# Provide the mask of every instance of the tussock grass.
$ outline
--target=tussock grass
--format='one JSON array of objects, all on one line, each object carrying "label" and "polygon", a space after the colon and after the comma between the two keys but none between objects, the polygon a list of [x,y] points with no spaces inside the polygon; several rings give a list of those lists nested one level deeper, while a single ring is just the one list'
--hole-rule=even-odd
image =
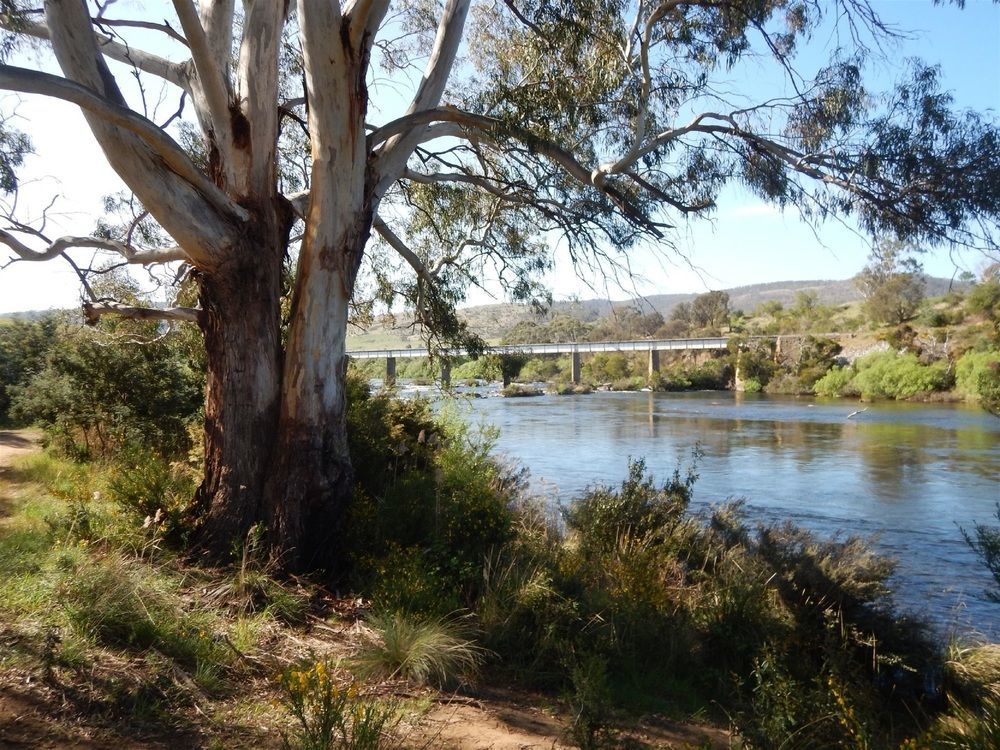
[{"label": "tussock grass", "polygon": [[368,677],[392,679],[400,678],[419,684],[449,685],[477,672],[486,655],[485,649],[462,636],[460,626],[455,622],[442,619],[425,620],[402,612],[395,612],[374,617],[369,623],[376,636],[361,652],[355,660],[355,666],[359,674]]}]

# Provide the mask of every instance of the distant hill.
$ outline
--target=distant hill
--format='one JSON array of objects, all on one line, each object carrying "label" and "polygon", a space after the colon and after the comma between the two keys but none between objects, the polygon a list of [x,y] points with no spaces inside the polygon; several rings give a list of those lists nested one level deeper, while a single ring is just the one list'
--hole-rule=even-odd
[{"label": "distant hill", "polygon": [[[656,295],[617,301],[602,299],[554,302],[549,311],[540,315],[526,305],[496,304],[464,308],[459,311],[470,327],[488,339],[497,338],[522,320],[545,321],[558,314],[567,314],[585,322],[591,322],[610,315],[613,311],[638,307],[645,312],[656,310],[667,319],[678,304],[693,301],[698,293]],[[782,281],[751,285],[722,290],[729,294],[731,309],[751,312],[762,303],[774,300],[785,306],[793,305],[798,292],[814,292],[822,305],[841,305],[861,300],[861,295],[852,279],[831,280]],[[943,295],[955,284],[950,279],[927,277],[926,296],[931,297]]]},{"label": "distant hill", "polygon": [[23,311],[0,313],[0,320],[13,320],[30,321],[42,319],[48,316],[65,312],[64,310],[57,310],[50,309],[46,310],[37,310]]},{"label": "distant hill", "polygon": [[[584,322],[592,322],[610,315],[613,311],[638,307],[645,312],[656,310],[667,319],[678,304],[692,301],[698,293],[653,295],[624,300],[593,299],[555,302],[548,311],[539,313],[526,304],[491,304],[462,308],[458,312],[471,328],[489,341],[497,341],[513,326],[522,321],[544,322],[559,314],[570,315]],[[797,292],[814,292],[821,304],[838,305],[859,301],[861,297],[853,279],[833,280],[782,281],[738,287],[724,290],[730,295],[730,308],[749,313],[764,302],[775,300],[786,306],[793,306]],[[349,348],[384,348],[400,344],[420,347],[420,337],[409,327],[410,319],[405,315],[396,315],[395,325],[376,325],[364,333],[351,334]],[[926,296],[931,297],[943,295],[952,287],[962,285],[945,278],[927,277]]]}]

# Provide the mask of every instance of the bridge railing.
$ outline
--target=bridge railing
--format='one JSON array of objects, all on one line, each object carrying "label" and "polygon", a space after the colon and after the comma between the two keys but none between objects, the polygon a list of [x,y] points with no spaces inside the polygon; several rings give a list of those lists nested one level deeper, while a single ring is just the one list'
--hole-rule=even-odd
[{"label": "bridge railing", "polygon": [[[486,352],[500,354],[524,353],[529,354],[558,354],[641,351],[700,350],[717,350],[727,348],[729,337],[709,337],[705,338],[650,340],[602,342],[572,342],[504,345],[488,347]],[[357,350],[347,352],[351,358],[358,359],[427,357],[426,349],[382,349],[380,350]],[[458,357],[467,356],[467,352],[464,348],[445,349],[440,354],[449,357]]]}]

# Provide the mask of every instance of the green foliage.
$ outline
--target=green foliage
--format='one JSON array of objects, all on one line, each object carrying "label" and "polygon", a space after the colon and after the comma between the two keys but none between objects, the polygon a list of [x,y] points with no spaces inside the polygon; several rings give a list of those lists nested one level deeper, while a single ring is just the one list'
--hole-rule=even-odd
[{"label": "green foliage", "polygon": [[663,325],[664,320],[661,314],[656,311],[643,312],[641,308],[637,306],[623,309],[613,309],[609,316],[595,323],[586,337],[592,341],[620,341],[646,339],[654,337]]},{"label": "green foliage", "polygon": [[821,378],[814,384],[813,391],[816,395],[829,397],[840,396],[858,395],[858,393],[852,386],[855,374],[853,368],[837,366],[835,365]]},{"label": "green foliage", "polygon": [[541,396],[546,393],[543,389],[527,385],[514,383],[506,386],[501,390],[501,396],[509,398],[515,398]]},{"label": "green foliage", "polygon": [[512,515],[508,506],[518,485],[517,476],[501,468],[491,456],[492,435],[474,432],[457,421],[433,420],[427,401],[395,399],[384,393],[370,395],[365,384],[352,380],[349,400],[348,419],[352,458],[357,469],[357,488],[347,527],[347,546],[357,584],[383,598],[379,606],[444,614],[469,601],[480,585],[486,551],[506,543],[512,535]]},{"label": "green foliage", "polygon": [[[982,561],[993,576],[996,583],[997,588],[987,592],[987,597],[1000,604],[1000,527],[975,523],[971,534],[962,528],[962,533],[966,541]],[[1000,521],[1000,502],[996,509],[996,517]]]},{"label": "green foliage", "polygon": [[570,361],[568,357],[553,357],[538,357],[530,358],[520,370],[519,379],[523,382],[533,382],[546,381],[565,382],[570,380]]},{"label": "green foliage", "polygon": [[842,350],[841,345],[831,339],[819,337],[809,336],[805,341],[800,351],[794,371],[804,389],[808,390],[833,367],[837,357]]},{"label": "green foliage", "polygon": [[886,584],[893,566],[858,539],[824,541],[790,525],[749,530],[737,507],[720,509],[705,523],[686,514],[695,475],[678,472],[662,487],[646,475],[642,462],[633,462],[620,488],[595,487],[567,509],[565,538],[529,512],[521,535],[491,560],[476,608],[486,644],[500,655],[509,670],[532,681],[566,688],[576,719],[571,728],[578,743],[592,747],[608,740],[614,705],[645,709],[690,711],[714,699],[727,712],[748,747],[833,746],[846,736],[856,746],[873,745],[889,734],[897,711],[914,710],[919,688],[896,677],[934,668],[938,655],[919,626],[893,614]]},{"label": "green foliage", "polygon": [[40,424],[59,447],[73,454],[84,456],[110,456],[132,440],[165,454],[186,450],[189,438],[187,424],[197,413],[201,403],[203,382],[200,373],[194,370],[184,354],[176,349],[170,336],[160,336],[154,325],[119,322],[98,331],[88,329],[64,330],[49,352],[43,369],[29,382],[15,389],[14,414],[18,418]]},{"label": "green foliage", "polygon": [[980,375],[978,382],[980,403],[983,408],[996,416],[1000,416],[1000,365],[994,364]]},{"label": "green foliage", "polygon": [[948,658],[944,665],[944,681],[949,704],[948,710],[939,716],[928,729],[917,737],[906,741],[900,746],[900,750],[950,750],[958,748],[965,750],[988,750],[1000,746],[1000,647],[996,644],[953,644],[949,649]]},{"label": "green foliage", "polygon": [[730,311],[728,293],[721,291],[712,291],[695,297],[690,306],[690,323],[693,328],[703,331],[719,331],[728,320]]},{"label": "green foliage", "polygon": [[955,390],[966,398],[980,400],[984,407],[990,409],[991,404],[1000,404],[1000,350],[990,349],[982,351],[968,351],[955,363]]},{"label": "green foliage", "polygon": [[925,282],[920,265],[914,258],[904,256],[905,246],[898,242],[882,242],[873,251],[869,263],[855,280],[865,299],[865,311],[873,322],[897,325],[911,319],[918,309],[923,298]]},{"label": "green foliage", "polygon": [[706,360],[699,364],[693,362],[679,361],[662,368],[650,384],[655,391],[722,390],[728,386],[732,377],[732,365],[729,357],[719,357]]},{"label": "green foliage", "polygon": [[336,682],[336,665],[326,661],[318,661],[313,665],[286,669],[281,678],[282,702],[297,724],[292,738],[284,737],[287,750],[384,750],[400,746],[393,734],[401,719],[399,708],[394,702],[385,703],[363,695],[356,685],[344,686]]},{"label": "green foliage", "polygon": [[641,378],[645,381],[645,363],[643,355],[628,354],[615,352],[600,352],[594,354],[583,362],[583,378],[592,383],[603,383],[627,380],[633,378]]},{"label": "green foliage", "polygon": [[598,750],[614,747],[615,736],[610,726],[611,721],[612,697],[608,677],[606,660],[596,655],[584,655],[576,660],[570,670],[571,691],[569,697],[571,717],[567,733],[575,745],[583,750]]},{"label": "green foliage", "polygon": [[484,649],[462,635],[461,623],[443,618],[428,619],[397,611],[374,617],[369,622],[376,636],[360,653],[355,661],[356,668],[365,676],[391,679],[401,678],[417,684],[453,685],[475,673],[486,656]]},{"label": "green foliage", "polygon": [[629,461],[628,476],[617,490],[605,487],[594,487],[565,511],[565,519],[568,527],[578,535],[581,552],[585,555],[600,552],[609,552],[625,536],[640,538],[668,536],[679,521],[691,498],[691,490],[697,477],[692,468],[683,478],[678,468],[669,482],[662,486],[657,486],[652,477],[647,475],[644,460]]},{"label": "green foliage", "polygon": [[122,446],[109,466],[106,479],[108,497],[117,503],[138,522],[153,527],[175,546],[182,545],[193,531],[189,510],[197,485],[197,479],[190,470],[178,463],[172,463],[146,446],[129,442]]},{"label": "green foliage", "polygon": [[56,317],[47,317],[37,321],[25,322],[16,320],[4,325],[0,325],[0,425],[11,423],[10,408],[13,394],[17,387],[29,382],[43,368],[48,351],[56,341],[58,325]]},{"label": "green foliage", "polygon": [[914,354],[897,354],[893,352],[882,352],[868,355],[856,361],[854,365],[856,374],[852,383],[864,399],[877,399],[881,398],[902,399],[946,389],[950,384],[945,363],[936,363],[932,365],[923,365]]},{"label": "green foliage", "polygon": [[731,338],[728,343],[730,355],[734,372],[738,371],[741,377],[746,381],[756,381],[758,391],[767,384],[776,371],[777,367],[774,361],[774,345],[770,342],[751,339],[742,335]]},{"label": "green foliage", "polygon": [[971,314],[981,316],[993,324],[993,338],[995,342],[1000,343],[1000,273],[995,271],[985,276],[980,283],[976,284],[968,294],[965,302],[966,310]]}]

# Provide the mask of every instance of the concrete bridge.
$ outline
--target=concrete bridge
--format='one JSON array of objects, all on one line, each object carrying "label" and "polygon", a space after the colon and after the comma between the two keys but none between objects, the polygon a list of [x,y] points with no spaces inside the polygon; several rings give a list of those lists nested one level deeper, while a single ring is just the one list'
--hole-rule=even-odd
[{"label": "concrete bridge", "polygon": [[[507,345],[490,347],[485,351],[491,354],[525,354],[534,355],[557,354],[571,354],[571,374],[573,383],[579,383],[581,375],[581,354],[605,352],[647,352],[650,378],[660,369],[659,354],[663,351],[725,350],[730,342],[728,337],[602,342],[575,342]],[[348,355],[355,359],[386,359],[386,383],[394,383],[396,376],[396,358],[428,357],[426,350],[419,349],[349,350]],[[457,348],[442,351],[442,384],[450,383],[450,358],[468,356],[466,349]],[[776,337],[751,337],[755,339],[772,339]]]}]

